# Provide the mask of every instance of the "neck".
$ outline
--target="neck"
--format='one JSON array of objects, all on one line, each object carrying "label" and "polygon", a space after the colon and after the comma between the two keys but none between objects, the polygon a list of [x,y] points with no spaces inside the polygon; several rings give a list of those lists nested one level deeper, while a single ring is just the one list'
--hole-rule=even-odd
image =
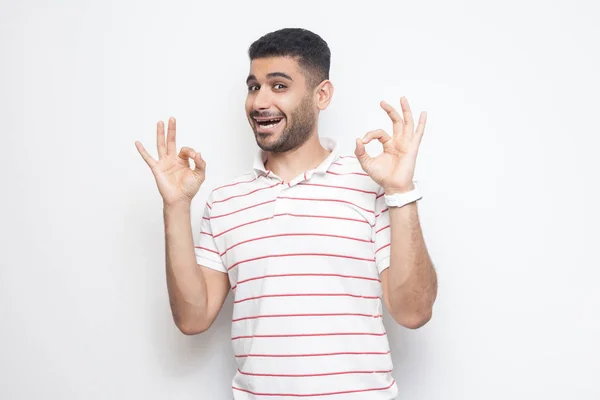
[{"label": "neck", "polygon": [[331,152],[323,147],[319,140],[318,135],[315,133],[299,148],[283,153],[277,153],[269,152],[265,164],[265,168],[271,171],[285,181],[290,181],[306,171],[317,167]]}]

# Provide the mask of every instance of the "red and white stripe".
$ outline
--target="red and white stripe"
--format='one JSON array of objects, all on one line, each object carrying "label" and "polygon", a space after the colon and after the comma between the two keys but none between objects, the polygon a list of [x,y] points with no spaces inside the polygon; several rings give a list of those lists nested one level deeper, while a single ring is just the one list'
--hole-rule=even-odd
[{"label": "red and white stripe", "polygon": [[389,345],[382,319],[382,293],[379,275],[389,264],[390,239],[389,218],[381,188],[365,174],[355,157],[339,157],[334,141],[322,137],[321,142],[332,150],[331,155],[317,168],[303,173],[288,183],[263,167],[264,154],[258,153],[253,171],[213,190],[208,199],[196,245],[197,263],[228,274],[234,295],[231,337],[238,370],[233,380],[234,399],[331,397],[337,399],[394,399],[397,394]]}]

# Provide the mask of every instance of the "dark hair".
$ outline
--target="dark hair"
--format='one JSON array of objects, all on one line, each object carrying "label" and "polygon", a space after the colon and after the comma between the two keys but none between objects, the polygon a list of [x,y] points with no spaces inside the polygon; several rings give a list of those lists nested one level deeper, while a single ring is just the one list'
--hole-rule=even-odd
[{"label": "dark hair", "polygon": [[307,85],[312,88],[324,80],[329,79],[329,74],[331,53],[327,43],[318,35],[308,30],[300,28],[284,28],[267,34],[261,37],[249,46],[248,54],[251,61],[257,58],[274,57],[283,57],[287,56],[296,58],[299,64],[305,71],[305,75],[307,79]]}]

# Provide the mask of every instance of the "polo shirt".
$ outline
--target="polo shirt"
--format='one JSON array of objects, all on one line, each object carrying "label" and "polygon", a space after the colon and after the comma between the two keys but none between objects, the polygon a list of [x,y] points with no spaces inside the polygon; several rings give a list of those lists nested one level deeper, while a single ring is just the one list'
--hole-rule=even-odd
[{"label": "polo shirt", "polygon": [[238,369],[232,381],[234,400],[312,398],[393,400],[397,395],[397,385],[392,375],[393,365],[383,317],[382,289],[379,274],[389,266],[390,248],[389,213],[385,205],[383,189],[363,171],[356,157],[340,155],[338,143],[330,137],[320,137],[320,142],[331,153],[318,167],[306,171],[287,182],[265,168],[266,153],[261,150],[257,152],[252,170],[211,191],[203,214],[200,234],[195,236],[195,254],[199,264],[228,274],[234,298],[231,332],[232,346]]}]

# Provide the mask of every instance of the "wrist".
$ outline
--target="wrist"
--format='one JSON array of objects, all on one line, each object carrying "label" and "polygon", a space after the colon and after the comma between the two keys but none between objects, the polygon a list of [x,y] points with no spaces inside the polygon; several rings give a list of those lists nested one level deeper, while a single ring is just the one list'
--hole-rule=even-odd
[{"label": "wrist", "polygon": [[414,202],[421,199],[422,195],[416,181],[413,181],[411,185],[397,185],[393,187],[386,187],[384,197],[385,203],[388,208],[398,208]]},{"label": "wrist", "polygon": [[386,196],[387,195],[400,194],[409,192],[416,188],[415,187],[413,183],[413,182],[408,183],[410,184],[402,185],[397,185],[393,186],[383,187]]},{"label": "wrist", "polygon": [[191,201],[181,200],[180,201],[172,202],[163,202],[163,208],[164,212],[181,211],[189,211],[191,208]]}]

